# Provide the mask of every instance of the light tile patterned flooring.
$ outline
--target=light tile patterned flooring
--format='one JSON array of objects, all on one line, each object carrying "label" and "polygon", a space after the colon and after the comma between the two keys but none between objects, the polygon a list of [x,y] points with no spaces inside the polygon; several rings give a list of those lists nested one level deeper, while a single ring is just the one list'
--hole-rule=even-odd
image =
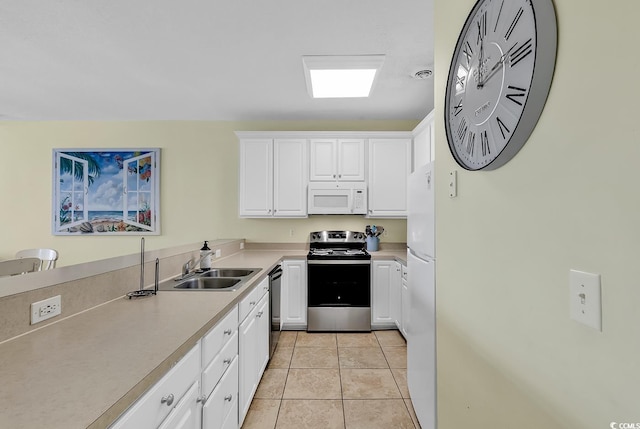
[{"label": "light tile patterned flooring", "polygon": [[290,331],[282,332],[278,346],[263,376],[245,420],[241,429],[420,429],[409,396],[407,385],[406,354],[406,342],[398,331],[391,330],[366,333],[313,333]]}]

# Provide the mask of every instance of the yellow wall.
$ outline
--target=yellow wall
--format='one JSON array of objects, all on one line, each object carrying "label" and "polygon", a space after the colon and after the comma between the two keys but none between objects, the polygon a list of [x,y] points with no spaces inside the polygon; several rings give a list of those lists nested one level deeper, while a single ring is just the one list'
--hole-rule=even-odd
[{"label": "yellow wall", "polygon": [[[640,36],[636,20],[640,13],[640,1],[585,2],[581,0],[555,0],[559,34],[557,65],[547,105],[530,140],[511,162],[494,172],[467,172],[458,167],[449,152],[443,125],[444,94],[448,69],[456,40],[474,0],[435,0],[436,101],[437,221],[437,336],[439,429],[482,428],[561,429],[608,429],[611,422],[640,422],[640,373],[638,366],[640,351],[640,264],[636,261],[640,255],[640,169],[637,165],[640,155],[638,90],[635,75],[640,66],[637,46]],[[599,273],[602,277],[602,333],[579,324],[569,318],[569,269]],[[446,184],[449,171],[458,170],[458,198],[449,199]]]},{"label": "yellow wall", "polygon": [[208,122],[163,121],[159,122],[0,122],[0,195],[2,199],[0,214],[0,259],[12,257],[17,250],[33,247],[52,247],[60,252],[60,266],[138,252],[140,237],[106,236],[53,236],[51,232],[52,148],[114,148],[161,147],[161,235],[146,237],[146,248],[150,250],[215,238],[243,238],[255,242],[306,242],[310,231],[328,229],[349,229],[364,230],[365,225],[374,223],[383,225],[388,232],[381,242],[406,242],[406,220],[366,219],[362,216],[313,216],[308,219],[238,219],[238,141],[233,131],[280,130],[411,130],[419,121],[370,121],[350,122],[338,121],[306,122]]}]

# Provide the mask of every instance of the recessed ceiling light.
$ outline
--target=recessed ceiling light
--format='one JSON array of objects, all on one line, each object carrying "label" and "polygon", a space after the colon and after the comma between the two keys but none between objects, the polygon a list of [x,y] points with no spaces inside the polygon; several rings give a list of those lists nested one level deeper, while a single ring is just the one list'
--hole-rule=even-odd
[{"label": "recessed ceiling light", "polygon": [[378,73],[384,62],[385,55],[361,55],[357,56],[303,56],[303,63],[307,88],[311,98],[336,98],[359,97],[368,97],[375,83]]}]

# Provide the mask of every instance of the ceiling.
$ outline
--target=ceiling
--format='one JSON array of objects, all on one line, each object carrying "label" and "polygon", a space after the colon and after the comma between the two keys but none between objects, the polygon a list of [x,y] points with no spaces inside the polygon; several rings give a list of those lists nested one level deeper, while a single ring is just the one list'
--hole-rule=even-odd
[{"label": "ceiling", "polygon": [[[433,107],[433,78],[418,80],[411,77],[417,70],[433,67],[433,0],[270,0],[26,0],[16,1],[0,0],[0,120],[231,120],[422,119]],[[386,58],[371,97],[355,99],[311,99],[307,92],[302,63],[302,55],[366,55],[384,54]]]}]

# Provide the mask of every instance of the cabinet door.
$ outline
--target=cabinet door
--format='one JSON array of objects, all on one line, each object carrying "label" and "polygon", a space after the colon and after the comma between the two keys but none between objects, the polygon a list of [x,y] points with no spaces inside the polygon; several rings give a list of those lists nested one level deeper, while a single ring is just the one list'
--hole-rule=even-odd
[{"label": "cabinet door", "polygon": [[372,276],[372,328],[391,328],[395,327],[395,323],[392,313],[392,285],[397,275],[399,281],[400,274],[396,269],[396,261],[372,261],[372,267],[373,271]]},{"label": "cabinet door", "polygon": [[337,139],[310,139],[310,174],[309,179],[312,181],[331,181],[337,179],[336,164],[337,154],[336,150],[337,144]]},{"label": "cabinet door", "polygon": [[238,410],[238,359],[235,358],[210,396],[203,407],[202,414],[202,429],[221,429],[227,424],[232,424],[227,421],[231,418],[234,425],[230,426],[237,428]]},{"label": "cabinet door", "polygon": [[401,290],[402,286],[401,281],[401,264],[395,261],[392,267],[392,271],[395,270],[395,274],[393,271],[390,281],[390,302],[391,318],[398,329],[400,329],[401,325]]},{"label": "cabinet door", "polygon": [[201,361],[201,354],[200,341],[194,348],[190,351],[160,380],[154,385],[123,414],[110,428],[115,429],[135,429],[159,426],[187,393],[196,380],[200,379]]},{"label": "cabinet door", "polygon": [[269,340],[271,332],[270,329],[270,324],[269,301],[270,297],[268,293],[263,297],[257,307],[256,318],[258,319],[256,327],[257,345],[257,350],[256,357],[257,361],[256,365],[257,371],[257,376],[256,374],[258,384],[265,370],[269,360]]},{"label": "cabinet door", "polygon": [[375,217],[407,217],[407,182],[411,169],[411,139],[369,139],[369,202],[368,216]]},{"label": "cabinet door", "polygon": [[413,131],[413,151],[414,155],[413,166],[414,171],[420,167],[434,160],[435,156],[434,122],[435,116],[433,111],[423,119]]},{"label": "cabinet door", "polygon": [[366,148],[364,139],[338,139],[337,172],[337,179],[343,181],[365,181],[365,170]]},{"label": "cabinet door", "polygon": [[243,139],[240,143],[240,170],[239,213],[241,217],[270,217],[273,213],[273,146],[272,139]]},{"label": "cabinet door", "polygon": [[256,310],[254,309],[241,324],[239,328],[239,361],[238,365],[239,377],[239,382],[238,386],[239,392],[238,397],[239,422],[242,423],[251,403],[251,401],[257,387],[257,381],[256,377],[257,371],[257,361],[256,357],[258,349],[257,338],[257,319],[255,315]]},{"label": "cabinet door", "polygon": [[199,382],[196,381],[160,426],[159,429],[199,429],[202,427],[201,422],[201,414],[200,405],[197,401],[199,393]]},{"label": "cabinet door", "polygon": [[281,287],[281,319],[282,327],[286,329],[305,329],[307,325],[307,269],[305,260],[289,260],[282,263],[283,273]]},{"label": "cabinet door", "polygon": [[273,171],[274,177],[274,215],[277,217],[307,217],[307,141],[304,139],[274,139],[274,167]]},{"label": "cabinet door", "polygon": [[402,279],[401,286],[401,322],[400,331],[406,340],[407,337],[407,328],[409,324],[409,299],[408,282],[404,279]]}]

